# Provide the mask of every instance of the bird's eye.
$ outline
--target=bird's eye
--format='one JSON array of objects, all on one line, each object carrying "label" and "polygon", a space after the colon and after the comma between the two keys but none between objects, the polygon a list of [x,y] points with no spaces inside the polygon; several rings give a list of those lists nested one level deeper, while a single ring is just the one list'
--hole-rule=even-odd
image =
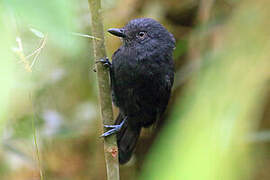
[{"label": "bird's eye", "polygon": [[140,32],[139,32],[137,36],[139,37],[137,38],[144,39],[146,35],[146,34],[147,33],[142,31]]}]

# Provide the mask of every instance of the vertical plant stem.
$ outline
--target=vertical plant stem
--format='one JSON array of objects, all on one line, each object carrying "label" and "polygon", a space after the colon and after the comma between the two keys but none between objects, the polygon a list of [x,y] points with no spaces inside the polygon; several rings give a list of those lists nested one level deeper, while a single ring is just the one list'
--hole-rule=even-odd
[{"label": "vertical plant stem", "polygon": [[[107,69],[103,67],[101,63],[97,63],[96,65],[97,77],[98,81],[99,97],[100,107],[103,124],[113,124],[113,114],[112,107],[111,90],[109,82],[109,74]],[[101,4],[100,0],[88,0],[90,11],[91,12],[92,34],[95,38],[93,42],[94,48],[94,55],[95,61],[106,57],[103,26],[101,14]],[[106,164],[107,174],[107,180],[118,180],[119,178],[118,150],[116,140],[116,135],[111,135],[111,136],[104,138],[104,151]]]},{"label": "vertical plant stem", "polygon": [[32,107],[33,111],[32,126],[33,134],[34,144],[37,161],[39,167],[40,179],[40,180],[44,180],[44,176],[42,168],[41,159],[38,145],[37,140],[37,135],[35,123],[36,117],[36,115],[34,107],[34,102],[32,96],[32,92],[30,92],[30,100]]},{"label": "vertical plant stem", "polygon": [[34,117],[32,119],[32,125],[34,140],[34,144],[36,152],[37,159],[38,163],[40,176],[40,180],[44,180],[44,178],[42,168],[40,157],[39,146],[38,148],[37,140],[37,136],[35,124],[34,120],[35,118],[35,114]]},{"label": "vertical plant stem", "polygon": [[[42,166],[39,149],[37,139],[37,133],[35,123],[36,116],[34,106],[34,102],[32,96],[32,92],[31,90],[29,97],[29,99],[31,103],[33,112],[32,125],[33,135],[34,145],[36,156],[37,161],[38,163],[40,175],[40,180],[44,180],[44,176],[42,168]],[[21,62],[23,62],[26,71],[32,73],[32,68],[40,52],[45,45],[46,40],[46,36],[43,40],[42,46],[37,50],[30,54],[31,56],[34,55],[35,55],[35,57],[31,65],[27,59],[27,56],[25,56],[22,45],[21,38],[17,37],[18,47],[19,45],[19,51],[17,51],[18,56],[19,55]]]}]

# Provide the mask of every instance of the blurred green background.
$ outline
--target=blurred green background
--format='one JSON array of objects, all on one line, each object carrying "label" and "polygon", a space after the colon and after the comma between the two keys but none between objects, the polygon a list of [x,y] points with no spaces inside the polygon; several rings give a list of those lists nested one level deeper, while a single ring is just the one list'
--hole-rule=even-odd
[{"label": "blurred green background", "polygon": [[[174,57],[176,69],[175,82],[172,98],[164,116],[155,127],[143,131],[132,160],[126,165],[120,167],[121,179],[127,179],[216,180],[252,179],[265,180],[270,179],[270,98],[269,94],[270,70],[270,3],[266,0],[255,1],[227,0],[167,0],[103,0],[102,0],[104,28],[121,27],[135,17],[151,17],[159,21],[173,33],[177,41]],[[106,180],[106,174],[102,140],[98,137],[102,132],[98,106],[96,76],[93,71],[94,63],[91,38],[83,37],[79,34],[91,35],[90,15],[87,1],[63,0],[52,1],[24,0],[1,0],[0,5],[0,80],[1,84],[0,93],[0,180],[25,180],[38,179],[59,180]],[[121,45],[120,40],[105,33],[108,57]]]}]

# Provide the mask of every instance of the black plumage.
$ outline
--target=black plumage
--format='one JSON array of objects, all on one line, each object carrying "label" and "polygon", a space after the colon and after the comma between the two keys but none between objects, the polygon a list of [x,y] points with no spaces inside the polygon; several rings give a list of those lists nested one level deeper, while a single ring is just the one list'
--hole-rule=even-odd
[{"label": "black plumage", "polygon": [[[123,44],[112,56],[112,63],[110,66],[110,71],[112,90],[113,102],[119,109],[119,114],[115,123],[117,125],[121,124],[117,130],[117,140],[119,152],[119,162],[123,164],[129,160],[136,145],[140,132],[143,127],[148,127],[158,120],[165,110],[169,100],[174,79],[174,65],[172,56],[173,50],[175,47],[175,40],[172,34],[167,31],[161,24],[154,20],[149,18],[140,18],[132,20],[124,27],[120,29],[113,28],[108,30],[112,34],[121,37]],[[110,134],[104,133],[104,137]]]}]

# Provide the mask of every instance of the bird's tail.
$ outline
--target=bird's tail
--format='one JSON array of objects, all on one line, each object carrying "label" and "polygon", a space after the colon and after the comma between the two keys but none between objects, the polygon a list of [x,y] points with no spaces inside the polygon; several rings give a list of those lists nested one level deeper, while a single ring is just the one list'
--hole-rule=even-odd
[{"label": "bird's tail", "polygon": [[[131,158],[133,150],[134,150],[137,143],[138,138],[140,134],[141,128],[133,129],[133,128],[131,129],[128,125],[128,121],[126,118],[125,122],[121,128],[120,132],[118,132],[117,137],[117,141],[119,156],[119,163],[122,164],[126,163]],[[116,120],[115,124],[119,124],[123,121],[124,117],[120,112]]]}]

